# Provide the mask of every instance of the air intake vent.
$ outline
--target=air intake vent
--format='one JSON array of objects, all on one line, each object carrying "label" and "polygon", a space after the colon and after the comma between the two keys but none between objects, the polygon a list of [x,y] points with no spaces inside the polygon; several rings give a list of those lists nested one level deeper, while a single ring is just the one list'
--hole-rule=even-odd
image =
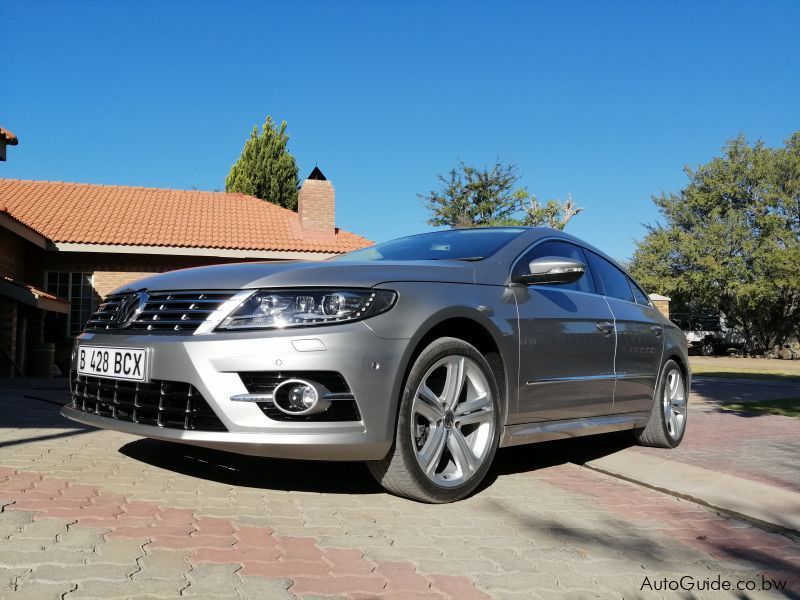
[{"label": "air intake vent", "polygon": [[72,400],[73,408],[101,416],[123,421],[167,428],[202,431],[227,431],[227,429],[195,387],[187,383],[155,380],[149,383],[141,383],[79,375],[74,370],[71,374]]}]

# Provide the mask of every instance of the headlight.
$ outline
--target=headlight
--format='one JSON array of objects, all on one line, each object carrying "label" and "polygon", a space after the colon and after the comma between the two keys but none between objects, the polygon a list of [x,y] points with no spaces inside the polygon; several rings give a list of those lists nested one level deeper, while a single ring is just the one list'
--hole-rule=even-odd
[{"label": "headlight", "polygon": [[294,290],[290,291],[260,290],[254,294],[222,321],[218,328],[228,330],[299,327],[325,325],[359,320],[371,317],[389,310],[395,303],[397,296],[395,292],[387,290],[360,290],[356,289],[326,290]]}]

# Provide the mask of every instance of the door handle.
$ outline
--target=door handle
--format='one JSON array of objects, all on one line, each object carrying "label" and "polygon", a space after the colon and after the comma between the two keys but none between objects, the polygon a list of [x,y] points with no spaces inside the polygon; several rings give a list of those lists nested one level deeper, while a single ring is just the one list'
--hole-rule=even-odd
[{"label": "door handle", "polygon": [[651,325],[651,330],[656,336],[660,336],[662,332],[662,328],[661,326],[653,325],[652,327]]},{"label": "door handle", "polygon": [[614,330],[614,324],[610,322],[600,322],[596,324],[597,329],[605,335],[611,334]]}]

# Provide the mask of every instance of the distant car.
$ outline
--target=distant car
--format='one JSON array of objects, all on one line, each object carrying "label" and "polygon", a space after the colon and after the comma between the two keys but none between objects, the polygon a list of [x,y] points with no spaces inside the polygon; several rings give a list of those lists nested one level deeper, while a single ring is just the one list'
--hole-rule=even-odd
[{"label": "distant car", "polygon": [[449,502],[473,492],[488,472],[497,447],[631,429],[640,444],[668,448],[678,446],[685,433],[690,375],[686,341],[680,330],[656,310],[640,287],[607,255],[574,237],[551,229],[489,228],[433,232],[390,241],[325,262],[248,263],[204,267],[154,275],[117,290],[104,300],[75,344],[72,360],[72,402],[62,413],[73,420],[137,435],[254,455],[300,459],[367,461],[370,471],[387,490],[422,502]]},{"label": "distant car", "polygon": [[716,314],[672,314],[671,318],[684,332],[690,352],[697,352],[704,356],[721,355],[733,352],[740,352],[745,348],[746,340],[737,330],[729,325],[724,315]]}]

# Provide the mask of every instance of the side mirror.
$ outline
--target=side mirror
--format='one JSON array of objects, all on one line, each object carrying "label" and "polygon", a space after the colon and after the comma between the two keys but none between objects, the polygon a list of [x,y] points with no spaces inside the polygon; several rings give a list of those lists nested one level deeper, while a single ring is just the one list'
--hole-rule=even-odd
[{"label": "side mirror", "polygon": [[514,277],[513,282],[530,285],[535,284],[560,284],[573,283],[582,277],[586,269],[586,265],[577,260],[559,257],[543,257],[531,261],[528,266],[529,272],[520,274]]}]

